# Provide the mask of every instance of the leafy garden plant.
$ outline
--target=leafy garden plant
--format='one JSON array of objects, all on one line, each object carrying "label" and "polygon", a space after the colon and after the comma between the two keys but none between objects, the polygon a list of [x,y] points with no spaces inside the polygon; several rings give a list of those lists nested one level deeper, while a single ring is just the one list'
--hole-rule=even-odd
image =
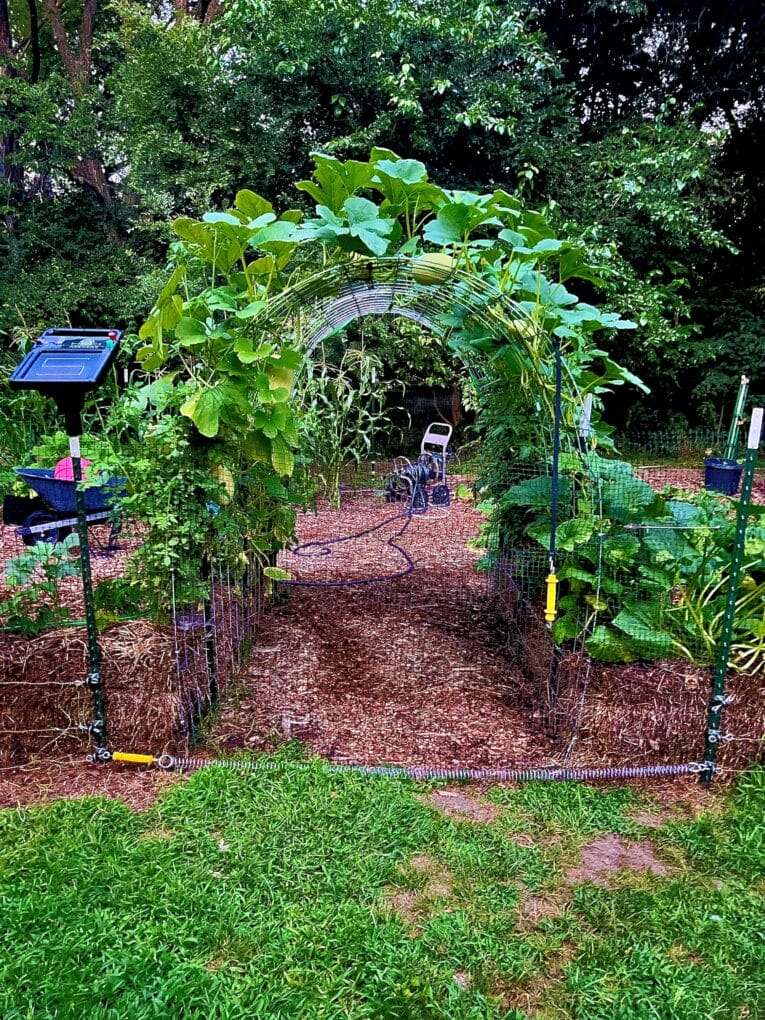
[{"label": "leafy garden plant", "polygon": [[[658,493],[625,462],[597,457],[579,458],[570,454],[564,458],[563,498],[570,512],[556,530],[563,565],[558,576],[567,588],[560,602],[561,615],[553,626],[553,636],[561,644],[587,634],[586,651],[595,659],[612,662],[681,658],[700,663],[711,663],[722,627],[736,512],[730,501],[712,492],[690,493],[670,487]],[[736,615],[732,667],[748,671],[765,668],[763,653],[765,638],[765,531],[760,520],[748,530],[743,584]],[[549,476],[539,475],[511,486],[502,497],[503,511],[514,511],[528,542],[549,546]]]},{"label": "leafy garden plant", "polygon": [[6,561],[3,581],[10,589],[16,589],[10,597],[0,602],[0,616],[4,630],[19,633],[26,637],[32,637],[67,621],[70,613],[61,604],[59,582],[65,578],[79,573],[78,560],[70,557],[70,551],[79,544],[77,534],[71,533],[58,543],[39,542],[25,549],[23,553]]},{"label": "leafy garden plant", "polygon": [[125,507],[149,525],[146,541],[136,561],[137,582],[153,587],[160,603],[181,572],[188,588],[206,556],[224,556],[231,562],[267,558],[291,539],[295,505],[304,490],[296,463],[316,461],[327,492],[336,499],[340,444],[353,459],[362,456],[382,419],[374,408],[376,367],[366,352],[355,366],[317,366],[307,373],[306,404],[300,413],[291,393],[306,356],[301,317],[280,300],[319,270],[336,264],[359,269],[369,257],[411,258],[416,283],[425,288],[441,284],[456,273],[476,280],[483,295],[480,319],[465,310],[454,282],[454,308],[439,321],[453,353],[470,365],[478,359],[488,368],[488,384],[482,388],[482,414],[511,396],[518,408],[505,422],[507,441],[515,458],[544,443],[551,426],[554,388],[549,339],[554,334],[566,357],[565,415],[572,427],[584,394],[595,396],[593,423],[603,447],[611,442],[599,417],[600,397],[610,386],[640,382],[613,362],[592,340],[597,331],[631,329],[635,324],[580,300],[570,286],[578,278],[590,289],[600,278],[578,242],[557,238],[546,217],[501,188],[485,194],[444,189],[431,181],[423,163],[377,147],[364,162],[315,153],[313,177],[296,185],[314,207],[277,212],[269,201],[248,190],[239,191],[229,209],[175,221],[167,280],[140,334],[136,354],[146,378],[128,398],[149,412],[149,424],[139,426],[140,448],[130,471],[131,493]]}]

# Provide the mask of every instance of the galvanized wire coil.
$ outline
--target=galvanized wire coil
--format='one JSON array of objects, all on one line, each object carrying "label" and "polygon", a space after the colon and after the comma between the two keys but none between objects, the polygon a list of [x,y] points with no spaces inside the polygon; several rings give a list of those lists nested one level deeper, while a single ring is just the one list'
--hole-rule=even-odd
[{"label": "galvanized wire coil", "polygon": [[[548,767],[520,769],[510,768],[490,769],[384,766],[329,762],[324,765],[326,771],[418,780],[452,780],[502,782],[552,781],[588,781],[641,778],[671,777],[707,771],[708,765],[699,762],[640,766],[619,766],[598,768]],[[157,759],[158,766],[167,771],[191,771],[210,766],[222,767],[243,772],[278,772],[307,770],[313,767],[310,762],[290,761],[279,761],[263,758],[206,759],[194,757],[177,757],[166,754]]]}]

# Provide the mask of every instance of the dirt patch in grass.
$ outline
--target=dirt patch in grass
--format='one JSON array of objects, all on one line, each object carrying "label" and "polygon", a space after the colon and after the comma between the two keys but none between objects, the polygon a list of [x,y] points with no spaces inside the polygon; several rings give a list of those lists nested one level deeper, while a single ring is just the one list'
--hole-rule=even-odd
[{"label": "dirt patch in grass", "polygon": [[461,790],[450,789],[446,788],[433,791],[428,795],[416,798],[422,803],[456,820],[487,824],[493,822],[498,816],[500,812],[499,807],[473,794],[469,794]]},{"label": "dirt patch in grass", "polygon": [[645,828],[658,829],[672,819],[673,815],[669,812],[664,812],[658,811],[654,812],[644,811],[639,811],[631,816],[634,821]]},{"label": "dirt patch in grass", "polygon": [[427,854],[419,854],[412,856],[409,867],[418,874],[425,877],[426,883],[421,892],[421,897],[431,901],[447,899],[453,895],[453,878],[449,870]]},{"label": "dirt patch in grass", "polygon": [[549,1001],[562,980],[566,968],[575,955],[575,947],[570,943],[565,943],[556,950],[548,954],[538,974],[531,979],[513,984],[507,984],[503,982],[496,982],[491,989],[492,994],[497,995],[500,999],[504,1008],[508,1010],[520,1010],[528,1017],[543,1015]]},{"label": "dirt patch in grass", "polygon": [[429,855],[422,853],[413,856],[403,870],[405,876],[407,872],[415,878],[419,887],[415,889],[392,887],[386,890],[385,901],[390,910],[397,915],[412,929],[419,929],[423,921],[449,907],[453,892],[453,878],[450,871]]},{"label": "dirt patch in grass", "polygon": [[175,837],[175,832],[165,827],[157,827],[145,831],[139,835],[138,839],[140,842],[159,841],[165,841],[170,840]]},{"label": "dirt patch in grass", "polygon": [[527,890],[522,891],[520,900],[519,915],[520,927],[524,929],[532,928],[547,919],[560,917],[569,901],[570,897],[569,890],[561,889],[554,892],[544,893],[532,893]]},{"label": "dirt patch in grass", "polygon": [[667,950],[666,955],[672,962],[684,965],[689,964],[698,966],[703,965],[704,961],[702,957],[697,954],[690,951],[687,947],[680,943],[675,943]]},{"label": "dirt patch in grass", "polygon": [[252,956],[253,949],[251,945],[242,940],[234,938],[224,940],[215,954],[210,957],[205,964],[206,970],[215,973],[222,970],[242,971],[245,966],[244,961]]},{"label": "dirt patch in grass", "polygon": [[582,850],[581,861],[579,865],[566,871],[565,881],[569,886],[587,882],[610,889],[615,874],[620,871],[649,872],[658,876],[665,876],[669,873],[666,865],[657,858],[652,847],[647,841],[627,842],[610,832],[588,843]]},{"label": "dirt patch in grass", "polygon": [[414,890],[391,889],[386,892],[385,901],[390,910],[394,913],[411,928],[416,928],[421,920],[422,916],[418,895]]}]

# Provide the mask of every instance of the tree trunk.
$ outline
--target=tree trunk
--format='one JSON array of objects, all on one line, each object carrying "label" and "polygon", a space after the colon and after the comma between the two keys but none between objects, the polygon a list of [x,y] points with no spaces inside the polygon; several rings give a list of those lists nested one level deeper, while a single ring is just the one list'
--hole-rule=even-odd
[{"label": "tree trunk", "polygon": [[[97,11],[97,0],[84,0],[78,48],[74,48],[67,34],[62,17],[61,0],[44,0],[45,8],[51,27],[56,49],[67,73],[76,104],[81,99],[87,88],[92,70],[92,50],[95,19]],[[78,158],[72,169],[72,177],[91,188],[105,205],[111,205],[112,199],[110,188],[102,162],[92,153]]]},{"label": "tree trunk", "polygon": [[[0,180],[2,180],[5,201],[12,205],[22,179],[21,168],[14,164],[13,157],[18,147],[18,135],[11,131],[0,139]],[[0,0],[0,78],[16,78],[17,72],[12,64],[13,56],[13,44],[9,9],[7,0]],[[10,239],[15,227],[15,215],[10,211],[2,218]]]}]

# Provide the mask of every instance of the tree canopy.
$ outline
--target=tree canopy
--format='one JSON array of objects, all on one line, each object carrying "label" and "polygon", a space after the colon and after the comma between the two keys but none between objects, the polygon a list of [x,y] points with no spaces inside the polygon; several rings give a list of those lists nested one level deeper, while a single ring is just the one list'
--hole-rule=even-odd
[{"label": "tree canopy", "polygon": [[[760,356],[764,341],[761,219],[765,202],[760,166],[765,122],[765,73],[761,59],[765,18],[759,5],[656,4],[637,0],[545,2],[371,0],[361,8],[356,0],[177,0],[173,7],[131,0],[110,5],[94,0],[0,0],[0,333],[6,345],[55,321],[106,321],[135,330],[149,310],[171,244],[170,219],[224,206],[244,187],[283,204],[310,169],[311,152],[361,160],[375,144],[425,162],[443,187],[519,193],[553,225],[556,235],[582,247],[593,270],[581,298],[609,306],[638,324],[634,332],[604,334],[604,348],[645,379],[653,392],[622,400],[612,410],[619,425],[669,425],[669,411],[692,423],[715,421],[741,371],[753,374],[753,393],[763,392]],[[306,210],[309,193],[296,202]]]}]

